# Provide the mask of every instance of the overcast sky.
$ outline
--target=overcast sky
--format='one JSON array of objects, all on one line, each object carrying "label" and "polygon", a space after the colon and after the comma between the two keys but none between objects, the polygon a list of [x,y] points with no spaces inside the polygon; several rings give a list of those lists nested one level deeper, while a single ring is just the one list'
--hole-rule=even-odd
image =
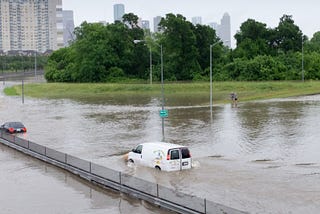
[{"label": "overcast sky", "polygon": [[[211,22],[215,22],[219,23],[224,13],[227,12],[231,18],[231,38],[238,31],[241,24],[249,18],[253,18],[257,21],[262,22],[273,28],[277,26],[280,18],[283,14],[292,15],[296,25],[298,25],[305,35],[311,38],[315,32],[320,31],[320,0],[222,0],[218,1],[214,0],[92,0],[88,1],[72,0],[63,0],[63,10],[74,10],[74,20],[76,26],[80,25],[83,21],[94,22],[100,21],[113,22],[113,5],[120,3],[125,4],[125,13],[132,12],[145,20],[149,20],[153,30],[153,17],[160,15],[163,16],[168,13],[181,14],[189,20],[193,17],[198,16],[202,16],[202,24],[207,24]],[[236,45],[233,39],[232,48]]]}]

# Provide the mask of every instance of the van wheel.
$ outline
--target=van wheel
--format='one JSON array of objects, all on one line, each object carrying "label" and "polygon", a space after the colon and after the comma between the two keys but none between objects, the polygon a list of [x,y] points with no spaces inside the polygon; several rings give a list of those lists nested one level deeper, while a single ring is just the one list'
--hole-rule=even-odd
[{"label": "van wheel", "polygon": [[161,171],[161,168],[159,166],[155,166],[155,169],[159,171]]},{"label": "van wheel", "polygon": [[133,163],[135,162],[131,159],[129,159],[128,161],[129,163]]}]

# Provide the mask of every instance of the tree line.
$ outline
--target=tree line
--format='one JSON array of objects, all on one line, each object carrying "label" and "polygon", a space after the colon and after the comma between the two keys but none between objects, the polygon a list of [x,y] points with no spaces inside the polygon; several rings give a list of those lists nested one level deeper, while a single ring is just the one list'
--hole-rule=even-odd
[{"label": "tree line", "polygon": [[159,25],[159,33],[151,33],[142,29],[138,26],[138,17],[130,13],[123,16],[123,21],[105,25],[98,23],[91,23],[83,22],[75,31],[76,38],[68,47],[57,50],[50,55],[46,68],[45,76],[48,81],[59,82],[113,82],[131,79],[148,80],[152,68],[152,80],[160,81],[161,67],[161,48],[163,52],[164,79],[172,81],[195,81],[208,80],[210,71],[210,45],[212,45],[213,77],[214,81],[228,81],[232,80],[245,81],[280,80],[300,80],[302,74],[304,79],[312,79],[316,80],[320,78],[320,32],[316,32],[310,40],[306,37],[294,22],[292,16],[284,15],[280,18],[278,26],[274,28],[268,28],[266,24],[250,19],[244,22],[234,37],[238,46],[234,49],[226,48],[216,34],[215,30],[208,26],[199,24],[195,26],[182,15],[167,14],[161,21]]},{"label": "tree line", "polygon": [[33,70],[35,69],[35,65],[36,63],[37,69],[44,69],[45,66],[47,62],[48,57],[44,55],[37,55],[36,59],[35,61],[35,56],[21,55],[1,55],[0,58],[0,68],[1,72],[9,72],[28,71]]}]

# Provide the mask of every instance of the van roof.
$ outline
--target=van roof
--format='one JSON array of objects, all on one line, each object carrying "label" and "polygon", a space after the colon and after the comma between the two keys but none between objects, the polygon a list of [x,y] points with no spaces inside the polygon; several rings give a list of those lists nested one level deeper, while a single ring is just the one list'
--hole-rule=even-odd
[{"label": "van roof", "polygon": [[181,148],[186,147],[186,146],[175,144],[163,142],[149,142],[140,144],[141,145],[149,147],[154,147],[166,149],[179,148]]}]

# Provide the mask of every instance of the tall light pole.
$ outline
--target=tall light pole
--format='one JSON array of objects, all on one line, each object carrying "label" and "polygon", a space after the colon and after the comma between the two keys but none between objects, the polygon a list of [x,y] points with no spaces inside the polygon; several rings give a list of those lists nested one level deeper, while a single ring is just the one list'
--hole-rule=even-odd
[{"label": "tall light pole", "polygon": [[302,55],[301,62],[302,60],[301,65],[302,67],[301,68],[302,82],[304,82],[304,58],[303,53],[304,55],[303,42],[304,44],[303,39],[303,34],[301,37],[301,49]]},{"label": "tall light pole", "polygon": [[[162,99],[162,111],[164,111],[164,89],[163,74],[163,48],[161,43],[160,47],[161,53],[161,83]],[[163,143],[165,141],[164,132],[164,117],[160,117],[162,118],[162,139]]]},{"label": "tall light pole", "polygon": [[[161,63],[161,94],[162,92],[161,110],[160,115],[162,120],[162,142],[166,141],[165,140],[164,129],[164,117],[168,117],[166,116],[161,116],[161,113],[163,113],[165,112],[164,105],[165,98],[164,97],[164,88],[163,71],[163,47],[161,43],[160,45],[156,44],[160,47]],[[150,84],[152,84],[152,57],[151,46],[150,49]],[[134,40],[133,42],[136,44],[141,42],[145,42],[145,40]],[[166,113],[167,114],[167,111]]]},{"label": "tall light pole", "polygon": [[215,45],[220,43],[220,41],[219,41],[211,45],[210,46],[210,118],[212,119],[213,114],[212,111],[212,101],[213,103],[212,98],[213,100],[212,96],[213,98],[212,91],[212,47],[215,46]]},{"label": "tall light pole", "polygon": [[152,52],[151,45],[149,50],[150,52],[150,60],[149,58],[150,64],[150,83],[152,86]]},{"label": "tall light pole", "polygon": [[[149,76],[150,80],[150,84],[152,84],[152,52],[151,45],[149,50],[150,52],[149,58],[150,64],[150,72]],[[147,42],[144,40],[134,40],[133,42],[136,44],[142,42]]]},{"label": "tall light pole", "polygon": [[218,41],[213,44],[210,45],[210,117],[212,121],[213,112],[212,114],[212,104],[213,100],[212,91],[213,91],[212,86],[212,48],[216,45],[222,42],[229,42],[229,40],[224,40],[226,41]]},{"label": "tall light pole", "polygon": [[35,59],[34,63],[34,67],[35,71],[34,69],[35,73],[35,77],[37,77],[37,53],[35,50],[35,56],[34,61]]},{"label": "tall light pole", "polygon": [[[36,80],[37,72],[37,43],[35,39],[35,34],[36,30],[35,30],[33,34],[34,49],[35,56],[34,57],[34,68],[35,78]],[[36,29],[36,28],[35,26],[34,29]]]}]

